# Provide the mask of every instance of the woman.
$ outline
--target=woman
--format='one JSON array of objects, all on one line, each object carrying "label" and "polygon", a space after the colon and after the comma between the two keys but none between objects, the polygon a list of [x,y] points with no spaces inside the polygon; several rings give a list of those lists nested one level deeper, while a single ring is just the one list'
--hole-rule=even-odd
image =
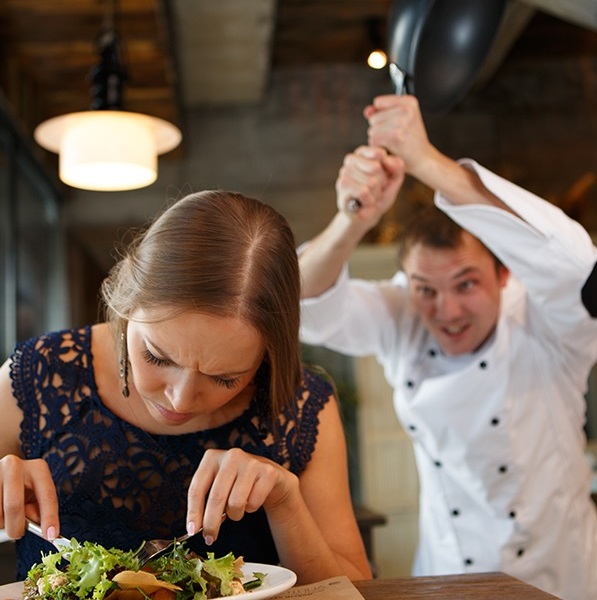
[{"label": "woman", "polygon": [[302,584],[342,574],[358,580],[371,576],[349,496],[345,443],[340,416],[330,383],[301,366],[298,336],[300,283],[294,238],[286,221],[269,206],[236,193],[210,191],[189,195],[173,205],[134,241],[103,283],[102,295],[107,311],[107,322],[45,335],[22,344],[0,370],[0,408],[5,419],[0,446],[0,525],[17,541],[18,579],[52,546],[22,530],[25,517],[38,521],[49,540],[59,534],[123,549],[137,548],[144,539],[199,532],[188,544],[201,554],[233,552],[251,562],[280,563],[296,572]]}]

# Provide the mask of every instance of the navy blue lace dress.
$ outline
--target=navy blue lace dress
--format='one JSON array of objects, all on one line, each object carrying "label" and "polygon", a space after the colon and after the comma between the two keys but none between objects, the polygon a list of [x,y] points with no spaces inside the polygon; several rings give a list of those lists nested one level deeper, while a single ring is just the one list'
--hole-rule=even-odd
[{"label": "navy blue lace dress", "polygon": [[[91,327],[48,334],[25,342],[14,352],[11,373],[13,390],[24,415],[21,433],[22,452],[26,459],[43,458],[48,464],[58,491],[62,535],[83,541],[87,540],[127,550],[139,548],[144,538],[169,538],[184,533],[188,485],[206,449],[239,447],[250,453],[269,458],[298,475],[308,464],[316,443],[320,412],[333,392],[329,382],[305,369],[301,390],[297,391],[295,407],[282,414],[277,421],[278,444],[273,441],[267,414],[263,414],[269,398],[266,367],[262,365],[256,377],[256,393],[249,408],[232,422],[211,430],[181,435],[158,435],[150,434],[122,420],[106,408],[98,396],[92,365]],[[188,544],[203,556],[208,550],[219,556],[231,551],[249,562],[278,564],[278,556],[263,509],[236,522],[226,520],[215,543],[207,548],[199,534]],[[17,543],[17,579],[25,579],[28,569],[54,547],[27,532]]]}]

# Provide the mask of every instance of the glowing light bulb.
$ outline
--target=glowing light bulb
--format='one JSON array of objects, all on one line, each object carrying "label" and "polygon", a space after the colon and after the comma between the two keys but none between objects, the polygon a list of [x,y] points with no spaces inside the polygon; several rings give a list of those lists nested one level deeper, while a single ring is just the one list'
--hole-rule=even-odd
[{"label": "glowing light bulb", "polygon": [[368,55],[367,63],[371,68],[376,69],[381,69],[385,67],[387,63],[387,56],[385,52],[381,50],[374,50]]}]

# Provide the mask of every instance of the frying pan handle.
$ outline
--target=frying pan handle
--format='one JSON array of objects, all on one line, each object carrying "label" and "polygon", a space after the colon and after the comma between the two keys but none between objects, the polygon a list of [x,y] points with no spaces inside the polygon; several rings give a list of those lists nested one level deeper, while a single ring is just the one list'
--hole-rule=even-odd
[{"label": "frying pan handle", "polygon": [[393,62],[389,64],[389,69],[390,77],[395,87],[395,93],[398,95],[402,95],[407,92],[406,87],[406,76],[405,72],[398,67],[397,64]]}]

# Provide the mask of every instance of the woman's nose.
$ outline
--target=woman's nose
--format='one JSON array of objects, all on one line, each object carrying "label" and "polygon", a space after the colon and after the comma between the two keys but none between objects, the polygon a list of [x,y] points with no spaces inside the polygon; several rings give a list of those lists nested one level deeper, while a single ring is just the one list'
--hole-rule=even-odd
[{"label": "woman's nose", "polygon": [[181,372],[177,374],[176,379],[169,384],[166,389],[166,395],[174,410],[178,412],[188,412],[195,402],[197,393],[196,377],[191,373]]}]

